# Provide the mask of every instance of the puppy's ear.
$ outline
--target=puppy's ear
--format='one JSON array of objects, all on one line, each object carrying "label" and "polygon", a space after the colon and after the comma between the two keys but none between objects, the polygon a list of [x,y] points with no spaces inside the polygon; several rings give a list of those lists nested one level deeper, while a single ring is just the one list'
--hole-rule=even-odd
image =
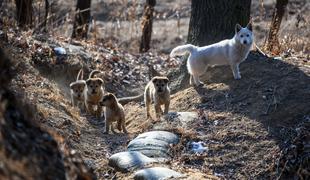
[{"label": "puppy's ear", "polygon": [[103,80],[98,78],[97,81],[99,85],[102,85],[104,83]]},{"label": "puppy's ear", "polygon": [[235,33],[237,34],[242,28],[242,26],[241,25],[237,23],[235,27]]},{"label": "puppy's ear", "polygon": [[252,24],[253,23],[249,22],[246,27],[248,29],[251,31],[252,31]]},{"label": "puppy's ear", "polygon": [[69,85],[72,90],[75,84],[73,81],[73,83],[69,83],[71,84]]},{"label": "puppy's ear", "polygon": [[152,78],[151,82],[152,81],[154,83],[156,83],[158,79],[156,77]]},{"label": "puppy's ear", "polygon": [[168,78],[164,78],[164,82],[167,83],[169,83],[169,79]]},{"label": "puppy's ear", "polygon": [[90,85],[91,81],[91,79],[87,79],[86,81],[86,85]]}]

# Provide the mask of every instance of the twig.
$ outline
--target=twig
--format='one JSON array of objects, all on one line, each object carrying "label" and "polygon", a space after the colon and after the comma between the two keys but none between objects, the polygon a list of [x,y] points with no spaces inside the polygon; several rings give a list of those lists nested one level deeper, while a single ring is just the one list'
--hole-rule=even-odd
[{"label": "twig", "polygon": [[254,41],[254,45],[257,51],[258,52],[264,56],[266,57],[270,57],[268,55],[261,50],[255,42]]},{"label": "twig", "polygon": [[280,179],[287,165],[288,161],[288,159],[285,163],[283,168],[282,169],[282,170],[280,174],[277,178],[277,180],[281,180]]}]

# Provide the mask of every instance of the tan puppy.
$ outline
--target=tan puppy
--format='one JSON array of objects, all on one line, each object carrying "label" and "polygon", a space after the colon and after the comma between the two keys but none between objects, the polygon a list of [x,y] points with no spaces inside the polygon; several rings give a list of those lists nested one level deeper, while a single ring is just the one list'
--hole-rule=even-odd
[{"label": "tan puppy", "polygon": [[156,117],[159,118],[161,114],[163,114],[161,107],[161,105],[165,105],[164,114],[167,114],[169,110],[170,100],[170,90],[168,86],[169,79],[166,77],[156,76],[151,79],[151,80],[146,86],[144,94],[144,98],[146,109],[148,119],[150,116],[150,106],[151,102],[154,102]]},{"label": "tan puppy", "polygon": [[109,129],[111,125],[111,130],[114,134],[115,132],[112,123],[116,121],[117,122],[119,131],[121,131],[121,130],[125,133],[127,133],[125,122],[125,115],[123,106],[119,103],[116,97],[111,93],[107,93],[109,94],[104,95],[100,103],[101,106],[105,106],[106,107],[105,114],[105,121],[106,129],[105,133],[109,134]]},{"label": "tan puppy", "polygon": [[77,77],[76,81],[71,83],[70,86],[71,100],[72,106],[75,106],[85,110],[84,99],[84,92],[86,84],[86,83],[83,79],[83,70],[81,69],[78,74]]},{"label": "tan puppy", "polygon": [[[100,78],[94,78],[95,73],[100,73],[100,71],[96,70],[95,70],[91,72],[89,76],[89,79],[86,80],[86,88],[84,92],[85,100],[85,105],[87,112],[91,114],[97,116],[95,117],[100,117],[101,115],[102,109],[100,105],[99,104],[102,98],[104,93],[103,84],[103,80]],[[97,106],[97,110],[95,112],[94,107],[95,106]]]}]

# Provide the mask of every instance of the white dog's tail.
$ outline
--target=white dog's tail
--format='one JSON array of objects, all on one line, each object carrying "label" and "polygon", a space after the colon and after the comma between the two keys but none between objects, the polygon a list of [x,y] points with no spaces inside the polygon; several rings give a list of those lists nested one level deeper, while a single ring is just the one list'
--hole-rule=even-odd
[{"label": "white dog's tail", "polygon": [[170,56],[171,57],[173,57],[183,55],[187,53],[188,51],[188,53],[192,53],[193,51],[197,49],[197,47],[193,45],[189,44],[185,44],[187,45],[178,46],[171,51]]}]

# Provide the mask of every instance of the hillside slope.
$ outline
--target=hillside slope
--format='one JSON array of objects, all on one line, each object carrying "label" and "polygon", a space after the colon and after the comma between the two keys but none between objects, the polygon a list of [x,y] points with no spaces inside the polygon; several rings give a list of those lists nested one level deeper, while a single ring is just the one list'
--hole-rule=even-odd
[{"label": "hillside slope", "polygon": [[[179,168],[184,172],[197,171],[207,174],[213,174],[221,178],[235,179],[272,178],[279,175],[275,169],[277,167],[282,168],[274,163],[280,155],[280,151],[298,135],[296,128],[309,126],[310,106],[310,70],[308,61],[304,57],[292,58],[286,58],[282,60],[270,59],[253,54],[241,66],[242,80],[233,80],[229,67],[221,67],[209,68],[203,79],[206,85],[200,88],[186,87],[181,87],[172,96],[171,111],[197,111],[201,116],[196,122],[185,127],[171,127],[169,123],[161,128],[174,131],[184,139],[176,149],[175,157],[169,163],[172,167]],[[16,75],[12,80],[10,88],[16,96],[23,95],[28,103],[37,109],[34,114],[35,123],[47,131],[51,131],[58,144],[65,145],[70,149],[70,153],[79,155],[87,165],[95,170],[96,176],[100,179],[116,177],[126,180],[127,174],[116,173],[113,169],[107,166],[107,160],[111,154],[125,150],[128,141],[132,139],[139,133],[144,132],[154,127],[156,123],[145,119],[145,111],[142,103],[131,103],[126,105],[126,123],[130,134],[104,135],[104,119],[97,119],[81,113],[70,105],[69,88],[68,84],[74,79],[78,70],[83,67],[87,72],[97,67],[106,73],[105,79],[108,90],[114,92],[119,96],[137,94],[143,91],[143,87],[147,80],[148,72],[145,60],[150,60],[155,65],[161,68],[161,73],[167,73],[170,68],[167,64],[174,67],[178,64],[172,60],[162,59],[154,54],[143,58],[120,51],[103,49],[100,53],[95,50],[103,47],[94,46],[90,49],[87,43],[78,46],[83,48],[75,54],[71,53],[65,61],[55,64],[55,58],[49,55],[51,48],[44,42],[37,40],[27,41],[26,46],[21,43],[2,43],[0,47],[5,48],[14,60],[14,67]],[[186,154],[186,143],[192,140],[203,141],[210,151],[201,156]],[[125,70],[132,73],[132,77],[128,79],[121,79],[125,74],[114,74],[116,69]],[[100,54],[100,63],[87,55],[94,57],[96,52]],[[130,81],[128,85],[124,86],[124,80]],[[137,61],[129,61],[130,57]],[[140,67],[135,74],[134,69]],[[55,151],[59,153],[56,146]],[[64,43],[59,40],[59,44]],[[309,128],[305,131],[309,133]]]}]

